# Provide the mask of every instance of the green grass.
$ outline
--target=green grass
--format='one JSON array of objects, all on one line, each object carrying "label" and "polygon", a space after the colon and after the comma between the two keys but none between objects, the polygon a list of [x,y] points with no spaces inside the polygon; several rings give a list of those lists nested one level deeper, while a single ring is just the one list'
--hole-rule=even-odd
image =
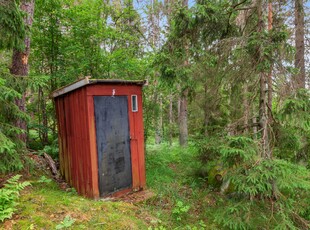
[{"label": "green grass", "polygon": [[210,201],[209,192],[204,186],[204,181],[198,179],[194,176],[195,170],[199,165],[198,161],[195,154],[195,150],[193,147],[181,148],[175,145],[171,146],[163,144],[161,145],[148,145],[146,158],[147,178],[147,182],[148,188],[152,189],[155,192],[156,196],[146,202],[145,209],[157,218],[157,226],[162,226],[168,229],[215,229],[215,226],[211,225],[206,217],[205,212],[210,206]]},{"label": "green grass", "polygon": [[19,202],[17,213],[12,220],[8,220],[0,226],[0,229],[5,229],[13,223],[13,229],[54,229],[68,216],[75,220],[70,229],[147,229],[148,223],[144,220],[144,216],[137,207],[131,204],[122,202],[96,201],[87,199],[69,192],[59,189],[58,185],[53,182],[47,183],[40,183],[35,180],[31,181],[32,186],[24,191]]},{"label": "green grass", "polygon": [[[204,176],[204,173],[200,174],[202,167],[195,148],[192,144],[186,148],[180,148],[175,144],[171,146],[166,144],[156,145],[147,144],[146,163],[147,186],[155,195],[141,203],[134,204],[123,202],[114,202],[106,200],[96,201],[77,196],[75,190],[62,191],[58,185],[41,172],[34,172],[38,174],[27,180],[33,185],[28,187],[22,192],[17,211],[13,218],[0,224],[0,229],[130,229],[148,229],[152,230],[175,229],[187,229],[191,230],[214,229],[232,228],[239,229],[244,218],[251,218],[253,229],[268,225],[272,219],[270,217],[278,217],[273,210],[268,208],[268,203],[260,200],[251,201],[243,200],[243,204],[237,199],[232,199],[208,187],[207,181],[197,175]],[[239,209],[246,214],[239,217],[236,213]],[[274,218],[273,227],[278,224]],[[304,212],[304,216],[309,214]]]},{"label": "green grass", "polygon": [[148,188],[154,192],[155,196],[142,203],[133,205],[133,204],[123,202],[99,201],[90,200],[77,195],[72,190],[67,192],[60,189],[56,182],[41,179],[42,173],[29,179],[32,185],[23,192],[18,206],[18,210],[12,220],[8,220],[0,226],[0,229],[6,229],[9,225],[13,229],[55,229],[65,224],[68,219],[73,221],[68,229],[216,229],[207,221],[209,221],[205,214],[207,209],[212,206],[215,198],[211,197],[207,189],[203,187],[204,182],[197,179],[193,174],[193,168],[197,167],[197,161],[193,147],[184,148],[180,148],[176,145],[170,146],[164,144],[160,145],[147,145],[146,163],[147,183]]}]

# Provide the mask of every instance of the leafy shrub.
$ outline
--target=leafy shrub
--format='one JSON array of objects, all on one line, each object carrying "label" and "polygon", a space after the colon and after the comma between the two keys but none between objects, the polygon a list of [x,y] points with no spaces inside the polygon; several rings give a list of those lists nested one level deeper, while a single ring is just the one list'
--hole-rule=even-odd
[{"label": "leafy shrub", "polygon": [[4,186],[4,187],[0,189],[0,221],[3,221],[8,218],[11,218],[13,214],[16,210],[16,205],[18,204],[17,200],[20,194],[20,191],[24,189],[25,187],[30,185],[30,183],[29,182],[25,182],[19,183],[18,180],[20,179],[21,175],[16,175],[12,177],[11,177]]},{"label": "leafy shrub", "polygon": [[75,221],[76,220],[70,217],[72,216],[67,215],[61,223],[56,226],[56,229],[60,229],[67,228],[71,227],[74,223]]},{"label": "leafy shrub", "polygon": [[190,207],[189,205],[185,205],[182,201],[177,201],[176,205],[175,206],[172,211],[173,216],[175,217],[177,221],[180,221],[185,214],[189,211]]},{"label": "leafy shrub", "polygon": [[58,159],[59,154],[58,139],[57,137],[51,144],[52,145],[46,145],[42,151],[40,152],[44,152],[50,155],[50,157],[51,155],[53,159]]},{"label": "leafy shrub", "polygon": [[52,182],[52,179],[46,178],[45,176],[41,176],[39,180],[36,182],[43,183],[48,183]]}]

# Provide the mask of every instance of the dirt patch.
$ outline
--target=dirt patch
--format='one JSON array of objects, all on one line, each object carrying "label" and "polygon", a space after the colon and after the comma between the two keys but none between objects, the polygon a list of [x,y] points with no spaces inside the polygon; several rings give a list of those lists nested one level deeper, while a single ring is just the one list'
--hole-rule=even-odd
[{"label": "dirt patch", "polygon": [[0,188],[2,188],[8,179],[12,177],[13,176],[15,175],[11,173],[11,174],[4,175],[0,175]]},{"label": "dirt patch", "polygon": [[174,163],[169,163],[168,166],[170,168],[175,172],[178,172],[178,168],[176,164]]},{"label": "dirt patch", "polygon": [[[15,220],[7,220],[5,221],[4,221],[3,225],[3,229],[5,229],[9,230],[13,229],[13,226],[15,222],[13,221]],[[0,229],[2,229],[1,227]]]},{"label": "dirt patch", "polygon": [[114,201],[120,201],[133,204],[141,203],[150,199],[156,195],[150,190],[141,190],[143,191],[134,192],[123,195],[119,197],[113,198],[111,199]]}]

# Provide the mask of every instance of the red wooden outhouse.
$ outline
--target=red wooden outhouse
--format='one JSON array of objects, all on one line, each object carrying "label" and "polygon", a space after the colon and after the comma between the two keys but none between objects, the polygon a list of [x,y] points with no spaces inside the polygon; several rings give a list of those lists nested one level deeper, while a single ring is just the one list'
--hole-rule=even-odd
[{"label": "red wooden outhouse", "polygon": [[51,93],[55,101],[58,124],[60,171],[65,180],[76,189],[78,193],[87,197],[98,198],[113,195],[118,195],[131,191],[135,191],[145,188],[145,180],[144,138],[142,102],[142,87],[145,81],[106,80],[85,78]]}]

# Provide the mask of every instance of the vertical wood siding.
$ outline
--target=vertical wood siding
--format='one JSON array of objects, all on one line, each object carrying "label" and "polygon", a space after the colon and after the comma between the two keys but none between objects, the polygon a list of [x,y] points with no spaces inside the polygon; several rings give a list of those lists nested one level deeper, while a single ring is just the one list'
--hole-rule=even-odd
[{"label": "vertical wood siding", "polygon": [[[98,165],[96,139],[95,119],[94,114],[94,96],[112,96],[113,92],[115,96],[127,96],[128,100],[128,109],[130,136],[131,164],[132,166],[132,186],[131,190],[137,190],[145,187],[145,170],[144,147],[143,115],[142,102],[142,87],[138,85],[125,85],[96,84],[92,85],[88,85],[68,93],[55,98],[56,113],[58,122],[59,152],[60,171],[65,180],[76,189],[78,193],[87,197],[95,198],[99,198],[98,173]],[[138,112],[132,112],[131,95],[138,95]]]}]

